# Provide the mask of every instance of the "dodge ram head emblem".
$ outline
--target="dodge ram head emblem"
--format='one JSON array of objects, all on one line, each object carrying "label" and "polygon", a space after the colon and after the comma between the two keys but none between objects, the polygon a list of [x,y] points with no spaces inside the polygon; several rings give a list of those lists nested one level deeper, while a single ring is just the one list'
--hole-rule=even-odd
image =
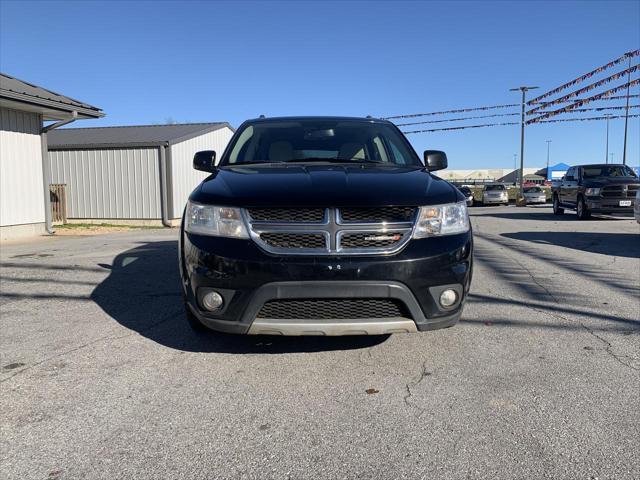
[{"label": "dodge ram head emblem", "polygon": [[398,241],[400,240],[402,236],[400,234],[396,233],[397,234],[389,234],[375,235],[367,236],[363,239],[366,241]]}]

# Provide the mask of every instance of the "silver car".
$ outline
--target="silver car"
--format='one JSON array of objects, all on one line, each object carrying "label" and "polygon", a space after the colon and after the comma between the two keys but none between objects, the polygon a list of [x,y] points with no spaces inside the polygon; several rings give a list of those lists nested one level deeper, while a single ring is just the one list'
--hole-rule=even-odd
[{"label": "silver car", "polygon": [[491,204],[502,204],[507,205],[509,201],[508,198],[508,194],[506,186],[503,184],[489,184],[484,186],[482,194],[482,202],[484,205]]},{"label": "silver car", "polygon": [[635,197],[634,210],[634,216],[637,222],[640,224],[640,190],[638,190]]},{"label": "silver car", "polygon": [[524,197],[526,204],[544,204],[547,200],[545,191],[541,187],[537,186],[531,187],[524,187]]}]

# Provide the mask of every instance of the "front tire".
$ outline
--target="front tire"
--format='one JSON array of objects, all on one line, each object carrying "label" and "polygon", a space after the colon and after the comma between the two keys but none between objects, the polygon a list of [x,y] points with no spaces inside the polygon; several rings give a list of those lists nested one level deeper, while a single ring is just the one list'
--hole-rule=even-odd
[{"label": "front tire", "polygon": [[553,211],[554,215],[560,215],[564,214],[564,209],[560,207],[558,195],[554,195],[553,198]]},{"label": "front tire", "polygon": [[590,218],[591,214],[591,213],[586,205],[582,196],[581,195],[578,199],[576,208],[577,218],[580,220],[586,220]]}]

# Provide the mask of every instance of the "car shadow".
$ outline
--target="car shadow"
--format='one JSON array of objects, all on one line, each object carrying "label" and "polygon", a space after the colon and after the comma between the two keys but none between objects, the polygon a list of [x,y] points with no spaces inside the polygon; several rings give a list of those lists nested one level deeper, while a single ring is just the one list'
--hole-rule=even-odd
[{"label": "car shadow", "polygon": [[640,258],[640,243],[638,234],[634,233],[577,232],[547,231],[523,231],[525,232],[505,233],[500,234],[503,237],[545,245],[554,245],[588,252],[621,257],[636,258]]},{"label": "car shadow", "polygon": [[[547,207],[531,206],[515,208],[509,211],[492,211],[488,210],[484,212],[481,211],[477,212],[478,216],[485,216],[499,218],[519,220],[532,220],[561,221],[574,222],[579,221],[575,213],[571,211],[567,211],[562,215],[554,215],[551,209]],[[599,215],[593,214],[591,219],[581,221],[627,221],[634,218],[630,216],[626,217],[616,217],[604,215]],[[474,211],[470,211],[471,216],[473,216]]]},{"label": "car shadow", "polygon": [[118,255],[111,265],[101,264],[102,268],[110,270],[109,276],[96,287],[90,298],[111,317],[127,328],[166,347],[193,352],[213,352],[235,354],[252,353],[275,354],[357,349],[375,346],[385,341],[390,336],[292,337],[235,335],[212,332],[203,334],[194,333],[188,325],[184,312],[178,265],[178,241],[161,241],[141,244]]}]

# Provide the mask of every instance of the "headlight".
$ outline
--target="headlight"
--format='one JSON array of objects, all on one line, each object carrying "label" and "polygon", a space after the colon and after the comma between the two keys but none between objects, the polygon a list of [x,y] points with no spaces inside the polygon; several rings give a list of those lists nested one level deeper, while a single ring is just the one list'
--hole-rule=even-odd
[{"label": "headlight", "polygon": [[185,223],[185,230],[190,233],[205,235],[235,238],[249,238],[247,230],[242,217],[240,209],[231,207],[223,207],[204,205],[189,202],[187,205]]},{"label": "headlight", "polygon": [[600,195],[601,188],[588,188],[585,190],[585,194],[588,196],[596,196]]},{"label": "headlight", "polygon": [[469,220],[466,202],[459,203],[433,206],[424,206],[420,208],[418,220],[414,233],[414,238],[423,238],[433,236],[449,235],[463,233],[469,231]]}]

